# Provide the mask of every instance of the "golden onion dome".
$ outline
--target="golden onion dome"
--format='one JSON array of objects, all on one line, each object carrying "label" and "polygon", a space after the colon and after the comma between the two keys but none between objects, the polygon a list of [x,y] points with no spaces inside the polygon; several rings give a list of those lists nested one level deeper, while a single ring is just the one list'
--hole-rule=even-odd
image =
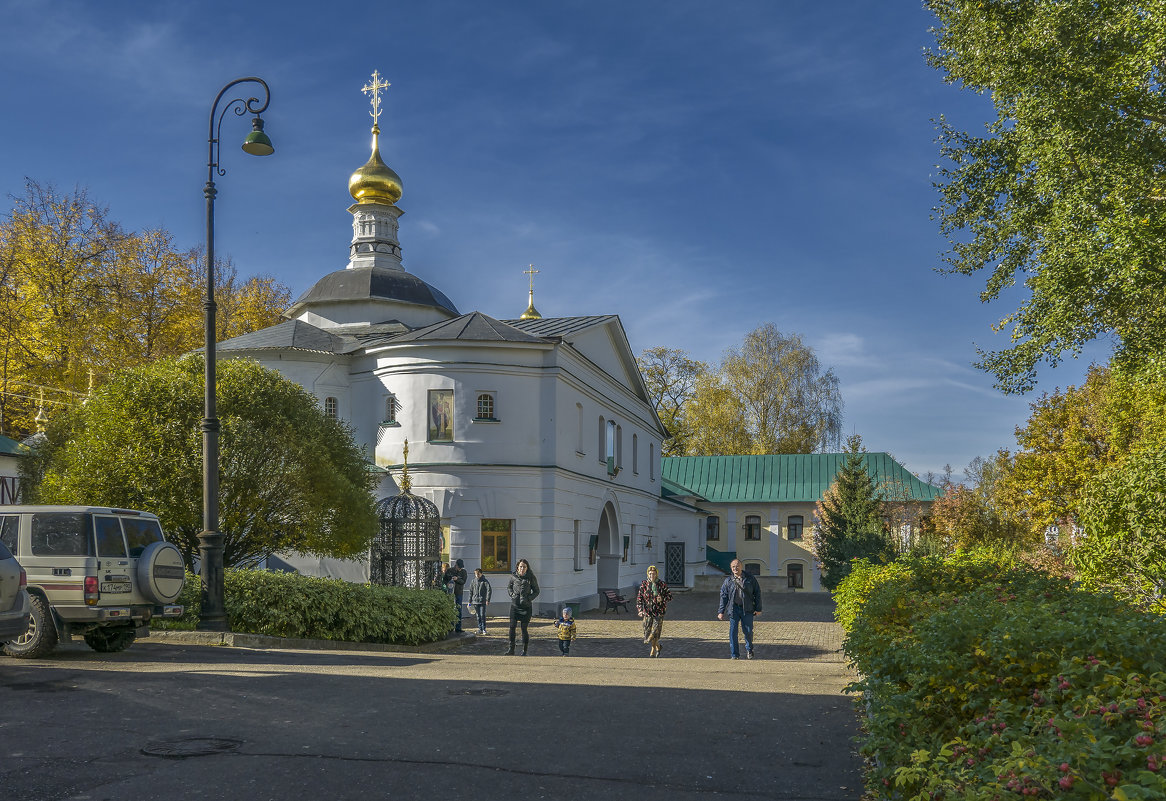
[{"label": "golden onion dome", "polygon": [[367,163],[352,174],[349,180],[349,192],[358,203],[367,204],[375,203],[394,204],[402,197],[402,180],[382,159],[379,153],[378,139],[380,131],[379,126],[374,125],[372,129],[373,135],[373,147],[371,156]]},{"label": "golden onion dome", "polygon": [[528,307],[526,311],[518,318],[523,320],[542,319],[542,315],[538,312],[533,303],[533,291],[531,289]]}]

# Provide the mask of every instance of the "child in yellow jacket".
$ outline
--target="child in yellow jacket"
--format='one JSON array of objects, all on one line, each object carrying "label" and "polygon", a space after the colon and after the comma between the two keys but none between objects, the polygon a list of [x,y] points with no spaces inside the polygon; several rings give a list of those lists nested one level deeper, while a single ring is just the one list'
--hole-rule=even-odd
[{"label": "child in yellow jacket", "polygon": [[562,655],[566,656],[569,655],[570,645],[577,635],[576,625],[572,615],[572,610],[569,606],[562,608],[561,617],[554,622],[558,630],[559,647]]}]

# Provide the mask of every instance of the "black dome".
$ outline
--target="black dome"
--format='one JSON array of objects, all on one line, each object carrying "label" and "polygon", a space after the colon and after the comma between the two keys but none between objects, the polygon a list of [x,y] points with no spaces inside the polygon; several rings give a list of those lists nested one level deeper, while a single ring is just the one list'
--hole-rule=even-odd
[{"label": "black dome", "polygon": [[308,305],[327,302],[362,300],[380,300],[401,302],[442,309],[453,315],[459,314],[456,308],[444,294],[419,278],[401,269],[372,266],[362,266],[337,270],[322,277],[292,305],[289,315]]}]

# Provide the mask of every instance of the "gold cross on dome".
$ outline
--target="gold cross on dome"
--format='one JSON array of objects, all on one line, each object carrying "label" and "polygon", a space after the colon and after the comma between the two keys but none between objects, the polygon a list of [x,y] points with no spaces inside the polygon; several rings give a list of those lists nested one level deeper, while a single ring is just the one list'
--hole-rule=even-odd
[{"label": "gold cross on dome", "polygon": [[530,264],[528,270],[524,271],[524,274],[528,274],[530,277],[530,290],[533,291],[533,285],[534,275],[540,272],[539,270],[533,268],[533,264]]},{"label": "gold cross on dome", "polygon": [[382,91],[392,85],[380,76],[378,71],[374,70],[372,74],[372,80],[362,88],[362,92],[371,95],[371,102],[374,109],[370,113],[374,120],[374,125],[378,124],[379,116],[381,112],[380,105],[380,96]]}]

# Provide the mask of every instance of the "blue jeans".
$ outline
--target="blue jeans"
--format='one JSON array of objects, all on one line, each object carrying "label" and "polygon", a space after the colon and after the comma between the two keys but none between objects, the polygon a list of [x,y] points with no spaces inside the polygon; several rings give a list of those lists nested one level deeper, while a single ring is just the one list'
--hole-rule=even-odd
[{"label": "blue jeans", "polygon": [[479,631],[486,631],[486,604],[473,604],[477,622],[477,627]]},{"label": "blue jeans", "polygon": [[730,611],[730,648],[731,656],[735,658],[739,657],[738,625],[744,635],[746,650],[750,654],[753,650],[753,629],[754,617],[753,613],[744,614],[742,605],[733,605]]}]

